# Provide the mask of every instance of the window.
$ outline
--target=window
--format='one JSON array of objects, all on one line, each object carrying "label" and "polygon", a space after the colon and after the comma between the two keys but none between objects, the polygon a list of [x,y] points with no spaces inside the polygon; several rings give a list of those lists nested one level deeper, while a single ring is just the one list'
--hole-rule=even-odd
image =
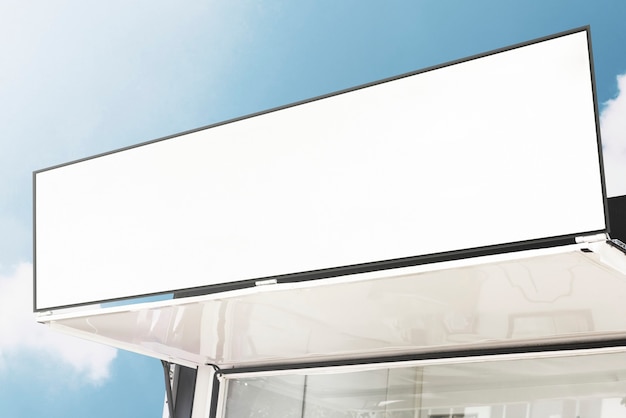
[{"label": "window", "polygon": [[556,354],[535,354],[533,358],[513,358],[506,356],[466,359],[448,359],[446,363],[432,364],[406,363],[381,366],[372,365],[287,372],[278,376],[273,372],[242,375],[226,375],[223,395],[222,416],[227,418],[495,418],[613,418],[626,415],[626,352],[609,352],[603,351],[581,351]]}]

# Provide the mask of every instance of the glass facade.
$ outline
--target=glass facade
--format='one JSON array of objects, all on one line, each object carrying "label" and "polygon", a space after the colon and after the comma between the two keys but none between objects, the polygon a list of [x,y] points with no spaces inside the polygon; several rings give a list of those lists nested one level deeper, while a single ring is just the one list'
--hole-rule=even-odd
[{"label": "glass facade", "polygon": [[238,377],[231,375],[226,378],[222,416],[226,418],[495,418],[611,418],[626,417],[626,353],[574,352],[566,355],[517,359],[497,357],[462,363],[457,359],[447,364],[418,365],[406,363],[366,370],[328,369],[279,375],[260,373]]}]

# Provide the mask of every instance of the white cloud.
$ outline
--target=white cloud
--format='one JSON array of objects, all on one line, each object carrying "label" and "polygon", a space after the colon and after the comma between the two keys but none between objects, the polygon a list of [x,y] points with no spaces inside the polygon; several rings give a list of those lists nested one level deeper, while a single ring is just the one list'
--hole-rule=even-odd
[{"label": "white cloud", "polygon": [[602,138],[603,152],[608,197],[626,195],[626,74],[622,74],[617,77],[618,85],[618,93],[616,97],[606,102],[604,108],[601,113],[600,120]]},{"label": "white cloud", "polygon": [[61,361],[92,383],[97,384],[108,378],[111,364],[117,353],[116,349],[65,335],[55,331],[50,330],[47,326],[36,323],[32,308],[32,287],[33,269],[31,263],[23,263],[18,265],[10,276],[6,277],[0,276],[0,306],[1,310],[0,319],[0,377],[4,363],[17,356],[28,354],[44,360]]}]

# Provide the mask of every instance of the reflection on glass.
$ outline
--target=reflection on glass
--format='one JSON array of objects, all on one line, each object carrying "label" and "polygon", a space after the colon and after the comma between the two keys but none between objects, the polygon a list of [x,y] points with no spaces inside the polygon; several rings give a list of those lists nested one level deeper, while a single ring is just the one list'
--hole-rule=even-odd
[{"label": "reflection on glass", "polygon": [[259,418],[263,417],[292,418],[611,418],[626,417],[626,353],[561,356],[560,357],[490,361],[460,364],[400,367],[351,372],[334,372],[327,370],[324,374],[265,376],[228,379],[225,409],[225,418]]}]

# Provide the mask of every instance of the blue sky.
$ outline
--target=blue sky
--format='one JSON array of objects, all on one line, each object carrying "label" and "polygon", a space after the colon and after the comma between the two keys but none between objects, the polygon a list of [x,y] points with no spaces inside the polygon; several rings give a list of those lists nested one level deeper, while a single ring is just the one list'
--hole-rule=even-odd
[{"label": "blue sky", "polygon": [[1,0],[0,5],[0,281],[0,409],[10,417],[57,417],[80,416],[152,417],[161,415],[163,400],[162,370],[159,361],[58,335],[35,323],[31,312],[32,246],[31,173],[38,169],[187,130],[228,119],[588,24],[591,28],[609,194],[626,195],[626,77],[626,49],[626,3],[621,0],[539,0],[519,1],[497,0],[458,1],[438,0],[392,1],[282,1],[278,0],[184,1]]}]

